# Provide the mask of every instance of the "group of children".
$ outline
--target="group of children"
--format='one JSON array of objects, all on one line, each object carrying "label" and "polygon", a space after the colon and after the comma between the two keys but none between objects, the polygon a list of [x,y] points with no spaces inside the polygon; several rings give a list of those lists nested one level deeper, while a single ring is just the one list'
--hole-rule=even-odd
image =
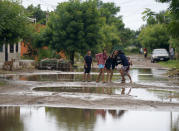
[{"label": "group of children", "polygon": [[[132,64],[132,60],[131,62],[130,57],[126,57],[124,53],[120,50],[116,50],[109,56],[107,56],[107,52],[105,48],[102,53],[96,54],[96,58],[98,67],[99,69],[99,73],[97,77],[96,82],[99,82],[100,78],[102,78],[102,81],[103,83],[108,82],[112,82],[113,72],[116,66],[117,67],[120,63],[122,66],[119,71],[121,75],[122,79],[122,83],[126,82],[125,81],[125,78],[126,74],[129,78],[131,83],[132,83],[132,81],[131,77],[129,73],[130,67]],[[88,80],[89,82],[90,80],[90,76],[91,66],[93,65],[93,61],[91,55],[91,51],[89,50],[84,58],[84,81]],[[105,82],[104,76],[105,70],[107,73],[106,81]]]}]

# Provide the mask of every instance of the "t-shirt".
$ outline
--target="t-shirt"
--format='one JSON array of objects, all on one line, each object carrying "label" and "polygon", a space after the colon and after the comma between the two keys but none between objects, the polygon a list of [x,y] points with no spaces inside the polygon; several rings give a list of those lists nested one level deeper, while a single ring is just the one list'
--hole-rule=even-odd
[{"label": "t-shirt", "polygon": [[90,65],[91,67],[92,61],[92,57],[87,55],[84,57],[85,62],[89,68]]},{"label": "t-shirt", "polygon": [[100,54],[96,54],[96,58],[99,65],[100,64],[104,65],[107,59],[107,55],[104,53],[98,53]]},{"label": "t-shirt", "polygon": [[115,68],[116,64],[116,59],[111,57],[108,57],[107,61],[106,59],[105,67],[108,69],[112,68],[113,70]]},{"label": "t-shirt", "polygon": [[[129,66],[129,63],[127,57],[123,54],[118,54],[117,59],[118,57],[117,62],[118,64],[122,64],[124,66]],[[120,58],[120,59],[119,60],[119,58]]]}]

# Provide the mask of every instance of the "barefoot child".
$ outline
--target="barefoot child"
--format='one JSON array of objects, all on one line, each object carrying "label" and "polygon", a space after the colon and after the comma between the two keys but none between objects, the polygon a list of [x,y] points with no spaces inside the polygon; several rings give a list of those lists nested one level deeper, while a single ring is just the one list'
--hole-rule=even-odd
[{"label": "barefoot child", "polygon": [[120,60],[116,60],[120,62],[117,64],[122,64],[122,66],[120,70],[121,75],[122,79],[122,83],[126,82],[125,81],[125,76],[126,74],[129,78],[131,83],[132,81],[132,80],[129,73],[128,74],[130,64],[127,57],[125,55],[120,49],[118,52],[117,59],[118,59]]},{"label": "barefoot child", "polygon": [[107,82],[112,82],[113,70],[115,69],[116,63],[115,54],[116,56],[116,51],[114,51],[111,56],[110,55],[106,61],[105,66],[107,73],[106,83]]},{"label": "barefoot child", "polygon": [[102,82],[105,83],[104,76],[104,69],[105,63],[107,59],[107,53],[105,49],[104,49],[102,53],[96,54],[96,58],[98,65],[99,70],[99,74],[96,80],[96,82],[99,82],[101,76],[102,78]]},{"label": "barefoot child", "polygon": [[87,54],[84,58],[84,75],[83,80],[85,83],[86,79],[86,75],[87,77],[88,82],[90,82],[90,77],[91,65],[93,64],[92,61],[91,53],[90,49],[87,53]]}]

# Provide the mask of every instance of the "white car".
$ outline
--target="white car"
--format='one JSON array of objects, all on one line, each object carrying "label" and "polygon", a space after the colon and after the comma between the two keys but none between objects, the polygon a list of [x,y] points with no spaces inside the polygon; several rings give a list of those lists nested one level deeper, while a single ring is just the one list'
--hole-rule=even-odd
[{"label": "white car", "polygon": [[153,63],[157,61],[168,61],[169,59],[169,54],[167,50],[165,49],[154,49],[152,52],[151,58],[151,62]]}]

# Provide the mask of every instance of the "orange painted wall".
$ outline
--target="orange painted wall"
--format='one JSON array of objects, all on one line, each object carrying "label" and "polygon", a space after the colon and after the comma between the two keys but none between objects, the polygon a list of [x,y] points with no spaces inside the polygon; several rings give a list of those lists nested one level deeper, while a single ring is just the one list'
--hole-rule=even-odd
[{"label": "orange painted wall", "polygon": [[[28,52],[28,46],[23,43],[25,42],[21,42],[21,56],[22,56]],[[40,29],[45,28],[45,25],[42,25],[39,24],[35,25],[35,27],[38,33],[39,31],[40,33]],[[61,51],[56,53],[59,54],[61,58],[67,59],[66,58],[66,56],[64,51]],[[41,47],[45,50],[49,49],[48,48],[48,46]],[[39,57],[37,56],[34,58],[36,59]]]},{"label": "orange painted wall", "polygon": [[27,53],[28,49],[27,45],[24,44],[24,42],[21,42],[21,56],[22,56]]}]

